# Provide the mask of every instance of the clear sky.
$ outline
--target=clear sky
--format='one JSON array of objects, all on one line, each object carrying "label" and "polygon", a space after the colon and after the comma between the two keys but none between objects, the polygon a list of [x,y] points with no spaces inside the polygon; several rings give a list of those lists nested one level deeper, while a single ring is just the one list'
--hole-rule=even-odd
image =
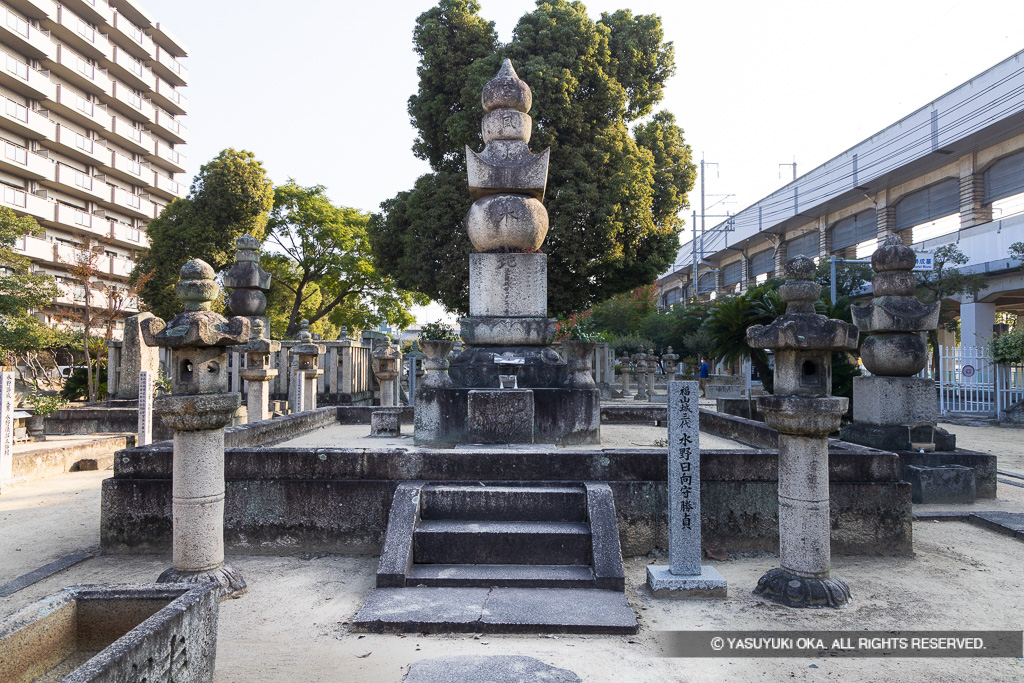
[{"label": "clear sky", "polygon": [[[662,106],[675,114],[697,159],[718,163],[707,172],[707,193],[732,195],[707,213],[735,213],[792,179],[792,168],[778,165],[796,160],[801,175],[1024,47],[1024,3],[1019,0],[917,0],[685,2],[681,0],[583,0],[592,17],[622,8],[661,15],[666,38],[675,43],[677,72],[667,86]],[[199,166],[227,146],[255,152],[275,181],[325,185],[334,202],[374,212],[382,201],[411,186],[429,168],[410,153],[415,132],[408,120],[406,101],[417,88],[417,56],[411,48],[415,18],[436,3],[429,0],[291,0],[140,0],[141,4],[189,48],[190,86],[185,93],[192,104],[186,122],[190,132],[188,182]],[[483,17],[495,22],[501,40],[510,40],[517,19],[536,5],[532,0],[481,0]],[[699,209],[699,194],[693,192],[690,206]]]}]

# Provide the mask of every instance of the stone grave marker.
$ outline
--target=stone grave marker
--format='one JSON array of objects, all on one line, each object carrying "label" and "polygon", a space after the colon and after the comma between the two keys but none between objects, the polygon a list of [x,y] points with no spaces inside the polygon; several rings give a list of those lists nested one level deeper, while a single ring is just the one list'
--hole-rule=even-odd
[{"label": "stone grave marker", "polygon": [[679,598],[694,597],[726,597],[728,583],[715,568],[702,565],[700,486],[700,455],[699,438],[698,383],[694,381],[669,381],[668,386],[668,483],[669,565],[647,565],[648,585],[655,597]]},{"label": "stone grave marker", "polygon": [[154,373],[144,370],[139,373],[138,386],[138,424],[137,445],[141,446],[152,444],[152,424],[154,393]]},{"label": "stone grave marker", "polygon": [[2,487],[13,479],[13,453],[14,431],[15,393],[14,387],[15,377],[13,372],[1,372],[0,377],[0,487]]}]

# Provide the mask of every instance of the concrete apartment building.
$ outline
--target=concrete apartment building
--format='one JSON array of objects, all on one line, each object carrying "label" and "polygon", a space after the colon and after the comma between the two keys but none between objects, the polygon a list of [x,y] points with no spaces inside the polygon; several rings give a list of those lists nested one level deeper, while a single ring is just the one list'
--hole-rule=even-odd
[{"label": "concrete apartment building", "polygon": [[[998,313],[1024,314],[1024,274],[1010,254],[1010,245],[1024,240],[1024,54],[1022,50],[720,223],[703,236],[682,244],[672,269],[658,280],[661,307],[667,307],[695,296],[702,299],[739,292],[780,272],[783,261],[799,254],[826,261],[832,257],[859,259],[869,257],[880,239],[893,232],[924,254],[952,242],[969,260],[964,269],[986,275],[989,286],[975,298],[957,297],[950,301],[959,308],[962,344],[984,346],[991,337]],[[940,344],[956,345],[952,335],[940,330]]]},{"label": "concrete apartment building", "polygon": [[[82,303],[83,292],[68,280],[66,263],[75,261],[75,249],[86,237],[103,244],[106,255],[100,264],[110,282],[126,282],[138,251],[149,244],[144,227],[171,199],[187,195],[187,186],[175,180],[185,169],[185,159],[178,149],[188,138],[182,119],[189,107],[181,88],[188,83],[188,72],[179,59],[188,55],[182,44],[134,0],[0,0],[0,205],[36,219],[45,229],[45,237],[24,237],[17,250],[32,260],[35,270],[57,276],[62,292],[51,309],[38,313],[47,323],[55,320],[57,307],[73,307]],[[129,302],[126,313],[137,312],[137,302]]]}]

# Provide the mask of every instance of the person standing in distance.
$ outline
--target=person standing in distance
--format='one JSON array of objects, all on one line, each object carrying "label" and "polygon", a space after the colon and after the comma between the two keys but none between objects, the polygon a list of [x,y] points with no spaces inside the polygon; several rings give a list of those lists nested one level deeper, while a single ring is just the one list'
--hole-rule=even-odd
[{"label": "person standing in distance", "polygon": [[704,397],[706,393],[706,387],[709,376],[709,366],[707,357],[702,357],[702,362],[699,373],[699,386],[700,396]]}]

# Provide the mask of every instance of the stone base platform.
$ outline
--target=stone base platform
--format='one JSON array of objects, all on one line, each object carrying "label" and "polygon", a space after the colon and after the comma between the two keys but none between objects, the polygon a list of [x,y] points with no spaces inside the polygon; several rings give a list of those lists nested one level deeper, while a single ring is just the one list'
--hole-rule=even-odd
[{"label": "stone base platform", "polygon": [[[572,445],[600,443],[600,391],[596,389],[572,389],[536,388],[528,390],[533,394],[533,442],[567,446]],[[417,446],[444,447],[474,443],[477,434],[469,420],[469,402],[472,388],[424,388],[417,392],[415,442]]]},{"label": "stone base platform", "polygon": [[638,632],[638,622],[623,592],[609,590],[521,588],[387,588],[374,590],[352,621],[353,630],[377,633],[433,633],[450,632],[477,633],[553,633],[630,635]]},{"label": "stone base platform", "polygon": [[727,598],[727,582],[718,570],[708,565],[701,565],[701,574],[692,576],[672,574],[667,565],[647,565],[647,583],[654,597],[661,599],[706,598]]}]

